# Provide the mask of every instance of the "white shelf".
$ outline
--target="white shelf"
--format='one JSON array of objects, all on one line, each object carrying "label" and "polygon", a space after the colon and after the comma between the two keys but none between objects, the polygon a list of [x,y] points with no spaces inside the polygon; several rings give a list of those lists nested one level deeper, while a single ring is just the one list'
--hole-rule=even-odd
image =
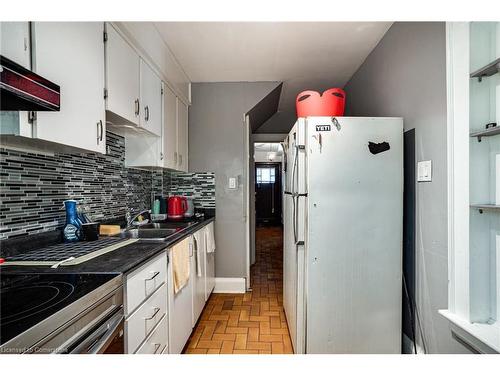
[{"label": "white shelf", "polygon": [[478,78],[480,82],[481,81],[483,77],[488,77],[493,75],[499,72],[500,70],[500,58],[499,58],[495,60],[486,65],[479,69],[471,73],[470,76],[472,78]]},{"label": "white shelf", "polygon": [[471,323],[448,310],[439,310],[440,314],[450,321],[452,330],[459,338],[463,340],[475,349],[481,353],[492,354],[496,354],[500,353],[500,326],[497,321],[493,324]]},{"label": "white shelf", "polygon": [[479,210],[481,214],[483,210],[489,210],[493,211],[500,210],[500,205],[488,204],[471,204],[470,207]]},{"label": "white shelf", "polygon": [[477,137],[479,142],[481,142],[481,138],[484,137],[488,137],[500,134],[500,126],[494,126],[484,130],[476,131],[470,133],[470,137]]}]

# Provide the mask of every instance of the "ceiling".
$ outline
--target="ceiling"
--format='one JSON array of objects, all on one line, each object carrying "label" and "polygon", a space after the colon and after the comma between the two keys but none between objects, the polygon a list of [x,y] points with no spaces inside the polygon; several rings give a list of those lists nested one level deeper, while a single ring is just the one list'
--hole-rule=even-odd
[{"label": "ceiling", "polygon": [[155,24],[159,32],[192,82],[283,81],[283,87],[278,110],[294,114],[296,95],[304,90],[311,89],[322,91],[331,87],[343,87],[383,36],[392,23],[387,22],[159,22]]},{"label": "ceiling", "polygon": [[277,155],[281,155],[282,153],[282,148],[280,143],[256,143],[258,142],[254,143],[254,150],[257,152],[271,152],[276,154]]}]

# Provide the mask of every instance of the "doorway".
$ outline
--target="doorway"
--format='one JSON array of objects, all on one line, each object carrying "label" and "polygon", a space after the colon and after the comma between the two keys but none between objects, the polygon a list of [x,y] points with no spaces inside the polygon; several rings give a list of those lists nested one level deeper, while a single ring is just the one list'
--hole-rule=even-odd
[{"label": "doorway", "polygon": [[255,206],[256,226],[280,226],[282,223],[282,214],[281,163],[267,163],[257,162],[255,165]]}]

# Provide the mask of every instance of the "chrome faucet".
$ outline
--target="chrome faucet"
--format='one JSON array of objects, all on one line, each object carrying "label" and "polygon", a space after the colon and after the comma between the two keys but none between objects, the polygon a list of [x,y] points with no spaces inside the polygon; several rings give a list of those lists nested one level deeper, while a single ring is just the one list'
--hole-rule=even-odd
[{"label": "chrome faucet", "polygon": [[132,224],[138,217],[147,213],[150,214],[151,212],[151,210],[143,210],[136,214],[137,215],[132,216],[133,209],[129,209],[126,213],[125,216],[127,223],[126,228],[128,229],[132,227],[133,226]]}]

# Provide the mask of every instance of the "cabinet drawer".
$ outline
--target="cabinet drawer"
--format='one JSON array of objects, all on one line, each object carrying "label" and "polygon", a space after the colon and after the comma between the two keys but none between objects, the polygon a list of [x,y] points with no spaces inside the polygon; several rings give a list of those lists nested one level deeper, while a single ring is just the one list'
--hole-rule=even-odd
[{"label": "cabinet drawer", "polygon": [[150,261],[140,268],[127,275],[126,279],[125,302],[125,315],[128,316],[162,284],[166,281],[167,261],[167,256],[165,252]]},{"label": "cabinet drawer", "polygon": [[167,289],[166,284],[163,284],[154,294],[129,317],[126,320],[125,325],[127,349],[127,353],[133,353],[145,338],[149,335],[160,320],[166,315],[167,307]]},{"label": "cabinet drawer", "polygon": [[137,351],[136,354],[162,354],[167,346],[168,340],[168,326],[167,322],[168,317],[165,315],[150,335]]}]

